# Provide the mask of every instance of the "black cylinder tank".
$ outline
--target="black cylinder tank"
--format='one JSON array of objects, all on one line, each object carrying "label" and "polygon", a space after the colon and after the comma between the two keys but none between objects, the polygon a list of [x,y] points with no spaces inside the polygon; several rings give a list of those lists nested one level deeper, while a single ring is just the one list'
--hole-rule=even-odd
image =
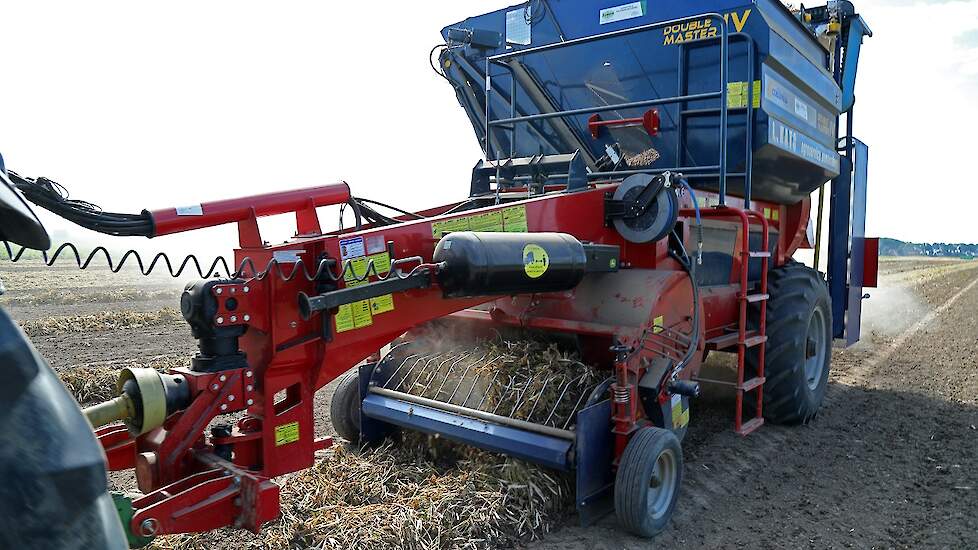
[{"label": "black cylinder tank", "polygon": [[573,288],[582,280],[586,272],[587,258],[584,246],[573,236],[561,233],[454,232],[443,237],[436,247],[433,260],[446,265],[439,271],[438,281],[446,297],[486,296],[561,291]]}]

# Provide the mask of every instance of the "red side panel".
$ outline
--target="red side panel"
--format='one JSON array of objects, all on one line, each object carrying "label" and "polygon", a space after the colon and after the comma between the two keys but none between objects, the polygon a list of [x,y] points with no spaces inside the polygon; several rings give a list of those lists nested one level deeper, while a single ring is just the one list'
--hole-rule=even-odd
[{"label": "red side panel", "polygon": [[865,288],[876,288],[878,281],[879,238],[867,238],[864,239],[864,253],[863,282],[862,286]]}]

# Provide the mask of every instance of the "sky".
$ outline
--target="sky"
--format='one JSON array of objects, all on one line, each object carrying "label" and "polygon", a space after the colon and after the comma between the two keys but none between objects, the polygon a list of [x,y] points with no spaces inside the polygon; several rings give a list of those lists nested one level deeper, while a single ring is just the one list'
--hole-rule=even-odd
[{"label": "sky", "polygon": [[[511,4],[504,0],[349,3],[326,2],[178,1],[173,2],[0,0],[0,45],[5,83],[0,94],[0,149],[9,168],[27,176],[47,176],[65,185],[73,195],[114,211],[133,212],[346,180],[357,195],[416,210],[465,198],[472,165],[483,155],[451,88],[430,69],[427,56],[445,25]],[[973,205],[978,203],[978,178],[972,169],[978,122],[978,1],[869,0],[856,5],[876,35],[865,41],[856,92],[855,134],[870,146],[868,234],[914,241],[978,241]],[[191,234],[122,244],[185,251],[227,249],[237,244],[234,228],[224,227]],[[68,229],[73,240],[118,240],[93,235],[42,213],[42,219],[53,229]],[[266,238],[276,243],[291,235],[288,219],[265,222]],[[324,226],[334,226],[335,210],[322,213]]]}]

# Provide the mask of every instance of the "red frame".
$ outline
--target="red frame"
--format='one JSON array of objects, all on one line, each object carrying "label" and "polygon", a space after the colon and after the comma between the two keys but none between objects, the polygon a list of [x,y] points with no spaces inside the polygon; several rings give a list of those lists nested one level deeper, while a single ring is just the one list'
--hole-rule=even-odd
[{"label": "red frame", "polygon": [[[670,353],[668,344],[645,342],[650,325],[657,322],[681,331],[700,330],[702,342],[743,321],[738,301],[741,290],[736,273],[746,270],[746,263],[734,251],[731,284],[701,290],[701,327],[690,327],[691,286],[681,266],[667,255],[667,243],[635,244],[624,241],[604,220],[604,199],[617,185],[605,182],[580,193],[555,193],[451,215],[437,215],[451,206],[425,211],[431,218],[332,234],[300,236],[277,246],[264,246],[257,228],[257,216],[296,211],[300,234],[319,232],[314,207],[349,200],[347,184],[204,204],[201,216],[177,216],[175,209],[154,212],[158,235],[235,221],[239,226],[240,248],[234,252],[237,264],[248,259],[261,269],[280,251],[288,251],[311,267],[322,257],[340,258],[339,240],[355,236],[372,237],[391,243],[395,258],[419,257],[430,262],[436,241],[431,223],[523,205],[529,232],[560,231],[584,241],[620,246],[622,268],[614,285],[585,282],[573,291],[503,298],[444,299],[437,285],[394,295],[395,310],[374,317],[372,325],[322,338],[321,314],[304,321],[298,313],[298,293],[316,294],[315,285],[300,274],[288,281],[276,274],[213,287],[219,306],[214,323],[249,325],[240,342],[250,367],[218,373],[201,373],[182,368],[171,371],[187,378],[193,399],[188,408],[169,417],[164,426],[132,440],[115,426],[96,431],[107,453],[109,470],[135,468],[139,487],[147,496],[134,501],[133,531],[139,535],[192,532],[233,525],[255,530],[278,514],[278,488],[269,479],[313,466],[315,451],[330,446],[331,439],[315,440],[313,398],[316,391],[412,328],[438,318],[517,325],[578,334],[587,345],[588,360],[611,367],[617,365],[607,350],[613,340],[642,350],[620,365],[621,380],[635,382],[644,370],[643,361],[656,353]],[[780,213],[767,221],[781,232],[775,260],[778,265],[800,245],[808,219],[809,200],[792,207],[756,202],[750,205],[756,211]],[[615,412],[618,451],[645,416],[631,386],[631,404]],[[204,434],[209,422],[219,415],[247,410],[229,437],[215,439]],[[216,459],[213,444],[233,446],[234,463]],[[747,221],[730,223],[746,241]],[[240,302],[232,313],[221,299],[233,296]],[[692,215],[690,198],[681,198],[684,218]],[[731,211],[744,209],[743,200],[728,199]],[[699,371],[698,359],[682,376],[686,379]],[[684,239],[691,243],[689,223],[683,223]],[[709,205],[717,195],[701,192]]]},{"label": "red frame", "polygon": [[602,120],[600,114],[593,114],[588,120],[588,129],[593,139],[598,139],[603,128],[615,128],[634,127],[639,126],[643,128],[650,137],[657,136],[660,128],[660,117],[657,109],[649,109],[641,117],[606,120]]}]

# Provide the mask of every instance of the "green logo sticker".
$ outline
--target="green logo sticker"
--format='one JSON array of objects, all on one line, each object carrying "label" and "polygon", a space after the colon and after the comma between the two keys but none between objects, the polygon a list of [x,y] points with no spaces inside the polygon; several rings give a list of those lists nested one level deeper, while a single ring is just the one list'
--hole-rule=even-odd
[{"label": "green logo sticker", "polygon": [[547,253],[541,246],[534,244],[527,244],[523,250],[523,259],[524,269],[528,277],[535,279],[541,277],[547,270],[549,266],[549,258]]}]

